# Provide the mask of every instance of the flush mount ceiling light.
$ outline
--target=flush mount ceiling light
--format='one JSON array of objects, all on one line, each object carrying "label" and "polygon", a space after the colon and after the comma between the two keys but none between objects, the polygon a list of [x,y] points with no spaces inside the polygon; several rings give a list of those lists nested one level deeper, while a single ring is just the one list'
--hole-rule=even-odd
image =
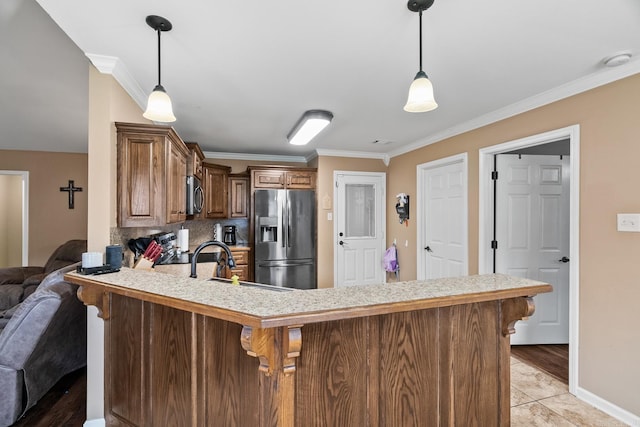
[{"label": "flush mount ceiling light", "polygon": [[143,113],[143,117],[156,122],[175,122],[176,118],[173,113],[171,101],[161,83],[161,32],[172,30],[172,24],[166,19],[159,16],[151,15],[146,17],[146,23],[152,28],[157,31],[158,49],[158,82],[148,99],[147,110]]},{"label": "flush mount ceiling light", "polygon": [[309,110],[304,113],[287,136],[289,143],[293,145],[304,145],[308,143],[330,123],[333,117],[331,112],[323,110]]},{"label": "flush mount ceiling light", "polygon": [[432,6],[435,0],[409,0],[407,6],[410,11],[419,13],[419,71],[416,75],[410,87],[407,102],[403,109],[408,112],[427,112],[435,109],[439,106],[434,99],[433,88],[432,84],[425,73],[422,68],[422,12]]},{"label": "flush mount ceiling light", "polygon": [[608,67],[616,67],[625,64],[631,60],[632,54],[627,51],[619,52],[609,56],[603,59],[604,65]]}]

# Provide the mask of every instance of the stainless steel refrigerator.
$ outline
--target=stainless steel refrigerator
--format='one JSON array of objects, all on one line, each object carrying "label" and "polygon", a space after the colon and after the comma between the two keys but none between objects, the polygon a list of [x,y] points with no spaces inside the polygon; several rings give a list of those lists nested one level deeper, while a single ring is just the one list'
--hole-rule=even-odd
[{"label": "stainless steel refrigerator", "polygon": [[255,217],[255,282],[301,289],[313,289],[317,288],[316,269],[316,207],[315,192],[311,190],[256,190],[254,195]]}]

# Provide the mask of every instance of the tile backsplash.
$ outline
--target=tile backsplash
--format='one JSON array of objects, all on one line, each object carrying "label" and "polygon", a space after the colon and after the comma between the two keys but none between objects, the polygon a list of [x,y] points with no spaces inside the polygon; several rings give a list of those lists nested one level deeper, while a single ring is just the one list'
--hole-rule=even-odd
[{"label": "tile backsplash", "polygon": [[141,237],[148,237],[155,234],[161,233],[172,232],[176,233],[183,227],[189,230],[189,243],[190,247],[194,247],[206,241],[213,240],[214,225],[218,223],[223,226],[228,225],[236,225],[236,235],[237,245],[241,246],[248,245],[249,230],[248,229],[249,223],[247,219],[221,219],[219,220],[190,220],[180,223],[171,224],[161,227],[141,227],[121,228],[115,227],[111,229],[111,244],[117,244],[122,245],[125,256],[125,265],[130,264],[126,262],[134,257],[127,244],[129,240]]}]

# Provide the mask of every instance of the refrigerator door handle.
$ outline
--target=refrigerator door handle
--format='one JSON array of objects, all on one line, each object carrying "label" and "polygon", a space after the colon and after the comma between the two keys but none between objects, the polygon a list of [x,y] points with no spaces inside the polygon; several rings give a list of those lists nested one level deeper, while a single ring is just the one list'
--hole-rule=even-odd
[{"label": "refrigerator door handle", "polygon": [[277,196],[279,211],[279,217],[278,219],[281,238],[281,245],[283,248],[286,247],[286,238],[287,240],[286,232],[284,227],[286,223],[285,212],[285,208],[284,203],[282,199],[282,195],[279,190]]},{"label": "refrigerator door handle", "polygon": [[286,202],[287,206],[287,217],[286,221],[287,227],[286,226],[287,237],[286,241],[287,243],[287,247],[291,247],[290,243],[291,225],[291,219],[292,221],[291,214],[291,203],[288,197],[287,198]]},{"label": "refrigerator door handle", "polygon": [[290,262],[268,263],[262,263],[258,264],[258,267],[262,268],[287,267],[296,267],[312,265],[314,263],[310,261],[307,262]]}]

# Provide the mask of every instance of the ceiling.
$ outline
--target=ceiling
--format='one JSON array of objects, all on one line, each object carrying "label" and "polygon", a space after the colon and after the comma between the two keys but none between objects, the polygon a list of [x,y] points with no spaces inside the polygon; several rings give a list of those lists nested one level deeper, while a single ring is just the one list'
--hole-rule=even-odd
[{"label": "ceiling", "polygon": [[[640,71],[640,3],[636,0],[542,0],[525,2],[510,0],[438,0],[423,15],[423,66],[433,83],[439,108],[427,113],[403,112],[409,85],[418,70],[418,14],[409,11],[404,0],[377,1],[366,4],[341,0],[303,2],[291,0],[241,2],[144,0],[134,1],[36,0],[45,12],[32,10],[44,22],[49,14],[62,31],[51,22],[36,26],[33,18],[18,24],[22,12],[32,0],[3,0],[0,12],[4,27],[0,32],[0,53],[17,49],[14,45],[29,42],[36,55],[12,54],[25,63],[16,67],[21,92],[0,106],[2,128],[17,123],[41,131],[70,132],[76,120],[86,124],[87,102],[86,52],[100,70],[112,67],[115,78],[143,108],[148,94],[157,82],[157,35],[144,21],[149,14],[163,15],[173,23],[173,30],[162,34],[162,83],[172,100],[177,121],[172,124],[184,140],[197,141],[205,152],[216,152],[306,156],[316,150],[329,153],[336,150],[371,156],[396,155]],[[335,115],[332,124],[306,147],[289,146],[285,136],[306,109],[327,109]],[[630,62],[615,68],[605,67],[602,59],[623,50],[634,54]],[[72,60],[84,65],[85,73],[78,77],[63,71]],[[57,151],[86,151],[86,138],[67,138],[80,146]],[[2,70],[2,90],[7,93],[7,70]],[[35,99],[42,90],[53,92],[53,96]],[[67,45],[65,49],[52,49],[54,40]],[[22,138],[16,130],[11,143]],[[11,33],[11,44],[5,40],[10,29]]]}]

